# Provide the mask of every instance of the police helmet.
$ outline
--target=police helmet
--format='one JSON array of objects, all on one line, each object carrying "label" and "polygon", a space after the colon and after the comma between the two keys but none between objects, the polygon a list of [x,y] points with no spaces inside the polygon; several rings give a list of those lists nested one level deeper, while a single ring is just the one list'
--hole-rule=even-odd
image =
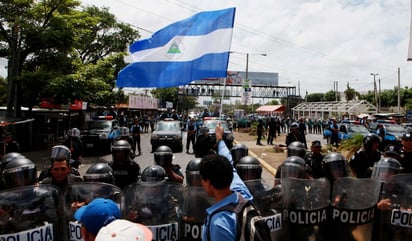
[{"label": "police helmet", "polygon": [[306,153],[306,149],[304,144],[302,142],[298,141],[293,141],[295,142],[290,143],[287,148],[288,156],[298,156],[302,158],[304,158]]},{"label": "police helmet", "polygon": [[116,140],[112,146],[112,154],[113,162],[125,162],[129,160],[131,149],[131,147],[128,141],[124,140]]},{"label": "police helmet", "polygon": [[164,168],[158,165],[153,165],[146,167],[143,171],[141,177],[141,181],[145,183],[156,183],[161,182],[166,180],[166,176],[167,176],[166,172]]},{"label": "police helmet", "polygon": [[96,163],[90,166],[86,172],[83,176],[84,181],[89,182],[102,182],[112,184],[114,184],[114,180],[113,171],[111,167],[106,163],[100,162],[102,163]]},{"label": "police helmet", "polygon": [[237,172],[242,180],[245,181],[250,180],[261,179],[262,169],[262,168],[258,159],[254,157],[250,156],[245,156],[241,158],[236,166]]},{"label": "police helmet", "polygon": [[57,146],[53,146],[51,152],[51,160],[63,160],[70,161],[71,157],[71,152],[69,148],[63,145],[55,145]]},{"label": "police helmet", "polygon": [[380,139],[378,135],[373,133],[368,133],[363,139],[363,145],[364,149],[368,152],[371,151],[372,147],[373,147],[373,143],[377,142],[378,144],[380,141]]},{"label": "police helmet", "polygon": [[392,176],[401,172],[402,168],[403,169],[399,161],[392,157],[385,157],[380,160],[374,164],[371,177],[376,178],[382,181],[386,181]]},{"label": "police helmet", "polygon": [[297,129],[299,126],[297,122],[293,122],[292,124],[291,122],[290,129],[293,130],[297,130]]},{"label": "police helmet", "polygon": [[20,157],[24,156],[19,153],[15,152],[11,152],[9,153],[8,153],[2,156],[0,163],[0,170],[4,170],[5,166],[11,161],[19,157]]},{"label": "police helmet", "polygon": [[345,177],[348,176],[348,171],[347,162],[343,155],[337,152],[330,152],[323,158],[322,163],[322,168],[326,176],[331,183],[341,177]]},{"label": "police helmet", "polygon": [[201,181],[200,171],[200,166],[201,158],[196,158],[190,161],[189,161],[186,167],[186,182],[188,186],[202,186]]},{"label": "police helmet", "polygon": [[209,128],[205,126],[204,126],[200,128],[200,134],[204,135],[205,134],[209,133]]},{"label": "police helmet", "polygon": [[37,172],[36,165],[30,160],[23,156],[20,156],[10,161],[5,167],[3,174],[4,180],[7,187],[11,188],[28,185],[34,185],[36,181],[37,176]]},{"label": "police helmet", "polygon": [[281,170],[281,178],[289,177],[300,178],[305,178],[306,176],[306,165],[304,159],[298,156],[291,156],[286,159],[282,165]]},{"label": "police helmet", "polygon": [[232,147],[230,151],[232,156],[232,159],[233,161],[235,167],[239,161],[242,157],[244,157],[248,155],[248,148],[246,145],[239,143],[237,143]]},{"label": "police helmet", "polygon": [[123,137],[129,137],[129,128],[123,126],[123,127],[120,128],[120,136]]},{"label": "police helmet", "polygon": [[68,133],[69,136],[72,137],[80,138],[81,133],[79,129],[77,128],[73,128],[69,130]]},{"label": "police helmet", "polygon": [[398,160],[401,158],[402,147],[399,145],[394,145],[390,144],[385,147],[385,149],[384,154],[383,152],[384,157],[390,157],[394,158]]},{"label": "police helmet", "polygon": [[160,146],[159,146],[154,153],[155,164],[162,166],[171,163],[173,159],[173,153],[172,149],[168,146],[164,145]]}]

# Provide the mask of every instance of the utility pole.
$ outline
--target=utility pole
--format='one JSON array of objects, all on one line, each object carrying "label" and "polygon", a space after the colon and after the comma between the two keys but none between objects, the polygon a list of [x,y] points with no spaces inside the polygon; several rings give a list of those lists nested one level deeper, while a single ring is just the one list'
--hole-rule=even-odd
[{"label": "utility pole", "polygon": [[338,81],[333,81],[334,87],[333,85],[333,89],[335,93],[335,101],[338,101]]},{"label": "utility pole", "polygon": [[378,104],[377,95],[377,91],[376,80],[376,76],[380,74],[377,73],[370,73],[372,74],[369,74],[373,76],[374,84],[374,94],[375,104],[377,108],[378,114],[379,112]]},{"label": "utility pole", "polygon": [[400,114],[400,69],[398,66],[398,83],[397,98],[398,110],[398,114]]},{"label": "utility pole", "polygon": [[379,105],[378,103],[378,111],[380,114],[381,110],[381,80],[379,77],[378,81],[379,85],[378,101]]}]

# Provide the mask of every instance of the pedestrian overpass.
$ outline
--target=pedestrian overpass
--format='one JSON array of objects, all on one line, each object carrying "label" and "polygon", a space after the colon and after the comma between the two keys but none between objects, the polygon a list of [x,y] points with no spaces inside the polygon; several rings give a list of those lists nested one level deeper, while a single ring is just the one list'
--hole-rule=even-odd
[{"label": "pedestrian overpass", "polygon": [[296,86],[283,86],[261,85],[254,85],[250,88],[246,88],[240,84],[235,84],[225,85],[221,83],[213,81],[213,83],[207,83],[203,82],[190,84],[179,88],[178,95],[186,95],[198,97],[198,96],[202,96],[221,97],[222,95],[226,97],[243,97],[245,92],[249,92],[250,98],[271,98],[275,99],[292,98],[297,98],[296,90]]}]

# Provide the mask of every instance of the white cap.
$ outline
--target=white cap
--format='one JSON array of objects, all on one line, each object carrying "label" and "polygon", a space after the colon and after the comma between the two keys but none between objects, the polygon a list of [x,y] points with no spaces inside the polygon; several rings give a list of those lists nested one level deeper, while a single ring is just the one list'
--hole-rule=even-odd
[{"label": "white cap", "polygon": [[96,237],[94,241],[152,241],[152,233],[150,229],[145,226],[141,224],[131,222],[127,220],[122,219],[118,219],[101,228]]}]

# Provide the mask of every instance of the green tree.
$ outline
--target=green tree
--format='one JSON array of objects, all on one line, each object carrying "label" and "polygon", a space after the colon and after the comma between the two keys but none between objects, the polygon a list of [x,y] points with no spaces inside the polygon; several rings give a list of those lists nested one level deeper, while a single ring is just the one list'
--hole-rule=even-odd
[{"label": "green tree", "polygon": [[178,94],[177,96],[178,90],[178,88],[176,87],[173,87],[169,88],[160,88],[152,89],[151,92],[152,96],[153,96],[158,99],[159,99],[160,103],[163,104],[166,102],[172,102],[174,107],[176,106],[178,99]]},{"label": "green tree", "polygon": [[354,100],[358,95],[359,97],[359,92],[357,92],[353,87],[352,89],[349,85],[349,83],[347,83],[347,88],[344,92],[345,96],[345,99],[348,101]]},{"label": "green tree", "polygon": [[305,98],[307,102],[319,102],[323,101],[324,95],[323,93],[314,93],[306,95],[306,98]]},{"label": "green tree", "polygon": [[190,110],[193,109],[198,105],[197,98],[193,96],[185,95],[179,95],[178,98],[178,103],[177,108],[178,106],[178,111],[182,114],[184,110],[186,113]]},{"label": "green tree", "polygon": [[6,80],[2,77],[0,75],[0,105],[4,106],[7,102],[7,84]]},{"label": "green tree", "polygon": [[[125,51],[127,45],[140,36],[128,25],[116,22],[114,16],[105,9],[99,9],[95,7],[89,7],[81,10],[79,1],[71,0],[56,0],[44,1],[15,0],[13,1],[0,1],[0,57],[8,58],[8,98],[7,105],[9,115],[20,116],[21,101],[28,101],[24,104],[35,104],[41,94],[47,94],[47,90],[42,92],[38,91],[27,95],[25,99],[19,97],[22,92],[30,91],[33,86],[45,89],[53,89],[53,95],[59,96],[58,101],[81,97],[83,92],[93,93],[86,100],[93,99],[99,102],[108,102],[113,94],[114,80],[117,73],[125,65],[122,58],[117,54]],[[68,92],[76,88],[73,95]],[[100,62],[108,57],[109,61]],[[66,88],[56,88],[62,86]],[[89,86],[88,82],[92,82]]]},{"label": "green tree", "polygon": [[376,105],[375,96],[373,91],[368,91],[368,93],[366,94],[360,95],[359,98],[361,100],[365,100],[371,103],[372,104]]},{"label": "green tree", "polygon": [[63,17],[79,5],[79,2],[71,0],[34,1],[26,0],[4,0],[0,2],[0,57],[4,57],[8,59],[8,97],[7,106],[8,114],[20,117],[21,113],[21,97],[21,81],[20,77],[25,63],[28,56],[34,58],[44,51],[53,49],[57,52],[67,53],[70,49],[74,40],[68,24],[66,24]]},{"label": "green tree", "polygon": [[278,100],[276,99],[274,99],[270,101],[265,104],[266,105],[279,105],[280,104]]},{"label": "green tree", "polygon": [[324,95],[324,101],[340,101],[340,97],[339,93],[338,93],[335,91],[332,90],[327,92]]}]

